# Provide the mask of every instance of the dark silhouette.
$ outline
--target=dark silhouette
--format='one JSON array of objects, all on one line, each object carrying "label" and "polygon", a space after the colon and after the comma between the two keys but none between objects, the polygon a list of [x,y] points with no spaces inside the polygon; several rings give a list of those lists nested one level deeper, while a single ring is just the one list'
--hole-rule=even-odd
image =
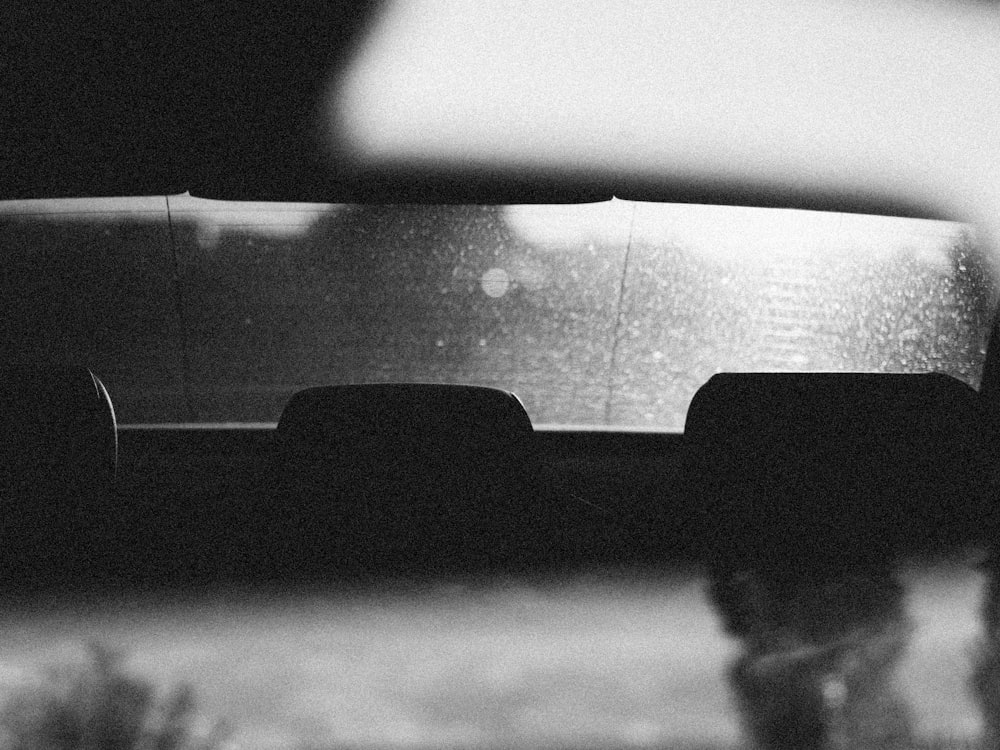
[{"label": "dark silhouette", "polygon": [[110,398],[101,381],[84,367],[5,366],[0,369],[3,397],[0,410],[0,588],[6,591],[32,591],[100,581],[106,568],[108,546],[114,541],[115,509],[110,500],[118,460],[116,422]]},{"label": "dark silhouette", "polygon": [[983,721],[982,747],[987,750],[1000,747],[1000,558],[994,549],[993,556],[984,563],[983,568],[988,577],[982,608],[983,633],[977,648],[970,685],[981,710]]},{"label": "dark silhouette", "polygon": [[961,382],[942,375],[748,374],[715,376],[698,392],[690,408],[685,436],[705,510],[700,532],[709,544],[712,598],[729,632],[741,641],[743,652],[731,669],[730,681],[752,740],[761,748],[904,748],[912,741],[908,710],[896,690],[895,672],[911,631],[902,588],[894,576],[894,565],[903,555],[927,553],[974,540],[988,512],[990,496],[983,445],[988,445],[977,393]]}]

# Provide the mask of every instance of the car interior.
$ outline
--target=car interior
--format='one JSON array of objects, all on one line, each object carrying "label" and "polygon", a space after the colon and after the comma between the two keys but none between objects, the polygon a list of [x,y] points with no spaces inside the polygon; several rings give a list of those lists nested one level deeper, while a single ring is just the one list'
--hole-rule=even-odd
[{"label": "car interior", "polygon": [[1000,264],[996,243],[1000,8],[973,0],[612,2],[467,4],[454,0],[375,0],[297,4],[13,3],[6,13],[0,80],[7,113],[0,123],[0,382],[0,745],[11,750],[462,748],[1000,748],[1000,558],[997,554],[1000,408]]}]

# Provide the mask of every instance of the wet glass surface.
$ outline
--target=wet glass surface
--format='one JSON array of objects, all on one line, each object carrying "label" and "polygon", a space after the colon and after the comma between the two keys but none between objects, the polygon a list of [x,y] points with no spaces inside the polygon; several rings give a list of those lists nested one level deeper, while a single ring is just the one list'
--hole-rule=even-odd
[{"label": "wet glass surface", "polygon": [[177,198],[7,203],[0,207],[0,237],[8,253],[0,291],[15,302],[4,317],[6,346],[29,360],[81,359],[95,366],[110,389],[122,422],[274,422],[291,393],[312,385],[357,382],[422,381],[466,382],[514,390],[536,424],[588,425],[680,431],[691,395],[713,373],[724,370],[789,370],[944,371],[977,386],[996,293],[994,269],[968,227],[952,223],[797,211],[611,202],[570,206],[386,206],[229,203]]}]

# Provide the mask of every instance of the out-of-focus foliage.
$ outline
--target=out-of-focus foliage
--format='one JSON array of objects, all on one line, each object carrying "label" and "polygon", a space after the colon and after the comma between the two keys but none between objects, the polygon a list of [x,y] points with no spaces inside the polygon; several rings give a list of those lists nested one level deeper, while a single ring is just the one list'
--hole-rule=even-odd
[{"label": "out-of-focus foliage", "polygon": [[984,631],[976,646],[974,657],[975,664],[971,679],[971,687],[980,705],[983,718],[983,748],[1000,748],[1000,576],[995,571],[991,577],[983,606],[983,617]]},{"label": "out-of-focus foliage", "polygon": [[123,668],[121,655],[99,644],[91,644],[86,662],[49,668],[39,682],[27,686],[7,698],[0,709],[0,746],[5,750],[219,750],[229,734],[225,723],[220,721],[206,728],[197,710],[193,688],[183,683],[158,696],[152,683],[128,674]]}]

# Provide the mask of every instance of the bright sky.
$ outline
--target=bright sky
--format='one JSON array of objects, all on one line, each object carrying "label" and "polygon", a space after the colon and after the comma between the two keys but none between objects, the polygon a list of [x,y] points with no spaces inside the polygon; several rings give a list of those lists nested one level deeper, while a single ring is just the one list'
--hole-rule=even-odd
[{"label": "bright sky", "polygon": [[[511,205],[504,208],[504,216],[520,238],[536,246],[557,245],[561,248],[596,241],[622,247],[630,237],[661,243],[670,241],[717,258],[738,258],[751,249],[753,258],[764,261],[796,254],[891,251],[907,246],[928,263],[947,262],[945,251],[964,226],[953,222],[777,209],[632,202],[618,199],[596,203],[561,205]],[[304,235],[323,214],[338,209],[336,204],[323,204],[208,200],[184,195],[171,196],[21,200],[0,202],[0,215],[35,216],[53,221],[74,219],[103,220],[143,219],[166,222],[168,206],[172,218],[196,224],[199,244],[211,247],[225,230],[287,238]]]},{"label": "bright sky", "polygon": [[890,254],[904,247],[928,265],[946,268],[949,261],[947,251],[966,226],[952,222],[797,210],[654,203],[613,200],[608,202],[562,206],[513,205],[505,208],[504,216],[515,231],[528,242],[543,247],[547,244],[562,246],[595,242],[624,246],[629,238],[663,244],[672,243],[716,259],[768,262],[790,256],[843,254],[869,257],[880,252]]},{"label": "bright sky", "polygon": [[822,190],[900,199],[937,208],[954,217],[990,220],[1000,195],[994,176],[1000,163],[1000,70],[995,63],[1000,37],[1000,13],[984,4],[826,0],[804,3],[793,0],[713,0],[547,3],[518,0],[474,4],[458,0],[415,0],[393,3],[343,83],[330,89],[330,113],[363,159],[429,160],[451,165],[493,164],[563,167],[638,175]]},{"label": "bright sky", "polygon": [[84,198],[66,198],[0,201],[0,216],[33,216],[50,221],[85,219],[92,222],[140,219],[166,224],[169,213],[172,218],[195,223],[199,245],[212,247],[224,231],[239,231],[272,237],[293,238],[305,234],[320,217],[337,208],[336,204],[209,200],[185,195]]}]

